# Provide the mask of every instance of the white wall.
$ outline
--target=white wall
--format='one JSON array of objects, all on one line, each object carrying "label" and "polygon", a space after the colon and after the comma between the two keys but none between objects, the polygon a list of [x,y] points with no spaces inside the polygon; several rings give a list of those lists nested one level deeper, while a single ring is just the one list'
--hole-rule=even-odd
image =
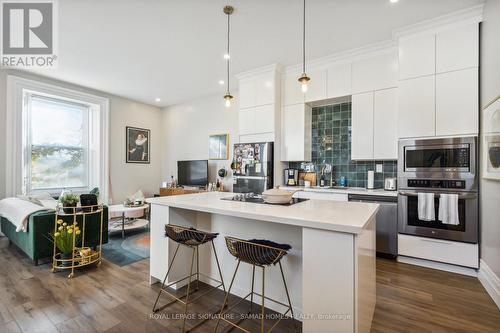
[{"label": "white wall", "polygon": [[[481,108],[500,94],[500,1],[496,0],[488,0],[485,5],[484,10],[484,20],[481,27],[480,74],[480,96]],[[500,181],[494,181],[481,179],[481,258],[492,270],[500,278]]]},{"label": "white wall", "polygon": [[211,96],[168,107],[163,109],[163,153],[162,174],[163,180],[168,181],[171,175],[177,178],[177,160],[208,159],[208,142],[210,134],[216,134],[229,133],[230,156],[228,160],[219,160],[209,161],[209,182],[215,182],[218,170],[223,167],[229,172],[224,182],[226,188],[232,189],[230,164],[232,160],[232,145],[236,142],[238,133],[238,94],[235,95],[234,102],[229,109],[224,106],[222,94]]},{"label": "white wall", "polygon": [[[52,84],[109,98],[110,102],[110,137],[109,156],[111,191],[111,197],[115,203],[121,202],[129,195],[140,189],[151,195],[158,192],[161,176],[161,135],[162,130],[161,123],[161,112],[160,108],[136,102],[120,97],[58,81],[16,70],[0,70],[0,136],[5,135],[6,97],[6,75],[15,75]],[[151,164],[145,165],[129,164],[125,163],[125,126],[145,127],[151,130]],[[0,144],[0,198],[5,197],[5,171],[6,159],[4,145]]]}]

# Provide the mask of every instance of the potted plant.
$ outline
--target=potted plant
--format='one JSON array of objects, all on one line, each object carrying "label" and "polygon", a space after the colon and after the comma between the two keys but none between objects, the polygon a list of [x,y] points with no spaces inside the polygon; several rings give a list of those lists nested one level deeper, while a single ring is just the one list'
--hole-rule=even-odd
[{"label": "potted plant", "polygon": [[[79,197],[71,193],[64,193],[59,199],[60,203],[65,207],[76,207],[79,201]],[[75,213],[75,209],[73,208],[69,208],[67,209],[63,209],[64,213],[69,214]]]},{"label": "potted plant", "polygon": [[[77,223],[73,226],[74,225],[69,225],[60,218],[57,222],[57,231],[51,234],[52,239],[60,253],[60,259],[65,260],[72,259],[72,254],[74,250],[73,244],[79,244],[81,235],[81,231],[79,228]],[[72,262],[70,261],[62,261],[62,266],[71,266]],[[73,243],[73,237],[75,237],[75,243]]]}]

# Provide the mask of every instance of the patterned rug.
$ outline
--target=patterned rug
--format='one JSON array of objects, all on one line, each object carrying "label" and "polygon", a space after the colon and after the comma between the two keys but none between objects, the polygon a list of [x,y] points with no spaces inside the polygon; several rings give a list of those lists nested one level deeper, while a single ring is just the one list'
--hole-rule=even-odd
[{"label": "patterned rug", "polygon": [[111,233],[107,244],[103,245],[103,257],[107,260],[119,266],[125,266],[149,257],[150,241],[150,234],[147,228],[127,231],[124,238],[121,237],[121,233]]}]

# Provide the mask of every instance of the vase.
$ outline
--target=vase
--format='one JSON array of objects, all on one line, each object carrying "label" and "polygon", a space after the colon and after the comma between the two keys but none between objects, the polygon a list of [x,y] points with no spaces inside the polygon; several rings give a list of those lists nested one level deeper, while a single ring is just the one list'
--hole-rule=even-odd
[{"label": "vase", "polygon": [[[64,260],[68,260],[72,259],[72,253],[61,253],[60,255],[60,259]],[[69,267],[73,265],[72,261],[62,261],[61,263],[63,267]]]}]

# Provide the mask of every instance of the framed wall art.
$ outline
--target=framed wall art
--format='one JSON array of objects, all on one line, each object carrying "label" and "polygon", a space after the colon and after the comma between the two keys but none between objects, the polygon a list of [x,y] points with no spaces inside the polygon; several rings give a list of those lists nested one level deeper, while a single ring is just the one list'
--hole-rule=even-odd
[{"label": "framed wall art", "polygon": [[141,128],[132,127],[126,126],[126,163],[150,164],[150,130]]}]

